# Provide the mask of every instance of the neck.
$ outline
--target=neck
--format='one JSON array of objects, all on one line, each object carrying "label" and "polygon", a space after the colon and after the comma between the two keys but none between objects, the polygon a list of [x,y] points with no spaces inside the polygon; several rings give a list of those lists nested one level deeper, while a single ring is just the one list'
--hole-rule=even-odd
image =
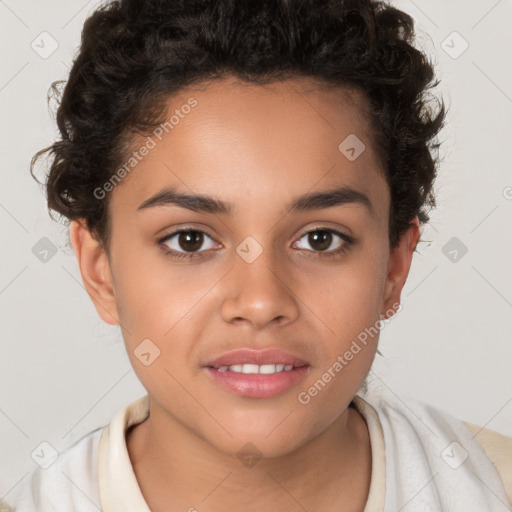
[{"label": "neck", "polygon": [[359,411],[349,407],[323,432],[294,451],[280,457],[263,458],[244,465],[239,458],[220,451],[175,420],[169,424],[169,416],[163,412],[151,400],[149,417],[126,434],[128,452],[142,493],[152,512],[180,510],[203,510],[228,512],[232,510],[307,510],[308,512],[338,510],[362,512],[368,495],[371,470],[371,451],[367,426]]}]

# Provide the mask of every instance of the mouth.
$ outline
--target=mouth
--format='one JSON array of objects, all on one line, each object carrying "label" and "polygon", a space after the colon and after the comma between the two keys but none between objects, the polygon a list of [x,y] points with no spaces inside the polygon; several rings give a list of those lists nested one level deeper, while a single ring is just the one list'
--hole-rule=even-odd
[{"label": "mouth", "polygon": [[266,364],[262,365],[252,364],[236,364],[228,366],[224,365],[214,369],[216,369],[219,371],[226,371],[238,373],[251,374],[262,374],[269,375],[277,373],[292,371],[294,369],[302,366],[295,366],[292,364],[281,364],[277,363],[275,364]]},{"label": "mouth", "polygon": [[270,349],[259,351],[243,349],[227,353],[206,364],[203,368],[214,383],[229,392],[241,396],[256,398],[268,398],[277,396],[289,390],[300,382],[311,368],[307,362],[295,356],[278,350]]}]

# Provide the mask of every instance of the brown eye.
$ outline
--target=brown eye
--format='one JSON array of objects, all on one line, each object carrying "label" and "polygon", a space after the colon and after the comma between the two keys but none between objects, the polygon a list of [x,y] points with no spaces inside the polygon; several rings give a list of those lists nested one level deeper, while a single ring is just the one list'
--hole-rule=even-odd
[{"label": "brown eye", "polygon": [[193,252],[197,250],[202,246],[203,242],[203,233],[196,231],[187,231],[179,233],[177,240],[179,247],[188,252]]},{"label": "brown eye", "polygon": [[328,249],[332,242],[332,235],[330,232],[322,230],[317,230],[308,234],[308,241],[313,248],[320,251],[323,251]]},{"label": "brown eye", "polygon": [[[190,229],[183,229],[170,234],[159,240],[158,243],[166,248],[170,252],[178,256],[193,256],[207,251],[205,250],[215,248],[215,243],[209,235],[203,231]],[[205,242],[210,241],[210,246]]]},{"label": "brown eye", "polygon": [[[328,255],[339,253],[346,249],[352,242],[351,237],[333,229],[316,229],[304,234],[300,239],[300,249],[305,249],[311,252],[324,253]],[[305,242],[310,248],[302,246]]]}]

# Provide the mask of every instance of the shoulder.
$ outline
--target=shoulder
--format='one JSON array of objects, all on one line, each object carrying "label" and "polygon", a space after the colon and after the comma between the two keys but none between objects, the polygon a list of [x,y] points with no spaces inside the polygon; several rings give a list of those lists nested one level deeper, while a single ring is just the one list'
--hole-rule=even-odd
[{"label": "shoulder", "polygon": [[4,502],[0,503],[0,512],[8,511],[17,512],[44,512],[58,510],[72,510],[76,512],[97,512],[101,510],[97,480],[97,460],[99,443],[103,426],[90,432],[74,442],[58,455],[55,461],[49,466],[45,468],[38,466],[24,477],[20,483],[4,498]]},{"label": "shoulder", "polygon": [[[463,421],[446,411],[406,395],[399,396],[382,381],[373,381],[368,389],[362,392],[360,398],[373,408],[383,432],[386,460],[386,482],[394,498],[402,499],[403,489],[418,487],[422,481],[435,475],[435,487],[427,498],[433,503],[443,499],[447,510],[496,510],[496,504],[510,502],[510,478],[508,474],[511,462],[510,440],[497,433],[476,427],[480,431],[476,436]],[[465,489],[464,493],[453,494],[453,488]],[[405,466],[411,471],[403,472],[396,470]],[[427,489],[421,495],[426,499]]]},{"label": "shoulder", "polygon": [[510,501],[512,502],[512,439],[492,430],[478,426],[468,422],[463,422],[464,424],[472,434],[497,469]]}]

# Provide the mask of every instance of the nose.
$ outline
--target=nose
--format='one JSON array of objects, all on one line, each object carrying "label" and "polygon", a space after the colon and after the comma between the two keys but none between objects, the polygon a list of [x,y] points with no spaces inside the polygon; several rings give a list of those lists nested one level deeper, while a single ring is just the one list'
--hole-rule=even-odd
[{"label": "nose", "polygon": [[258,258],[250,263],[236,255],[234,267],[227,277],[228,281],[224,283],[224,298],[221,310],[222,316],[225,321],[232,324],[246,323],[251,325],[254,329],[261,329],[272,324],[283,326],[296,320],[299,314],[298,299],[294,293],[288,275],[276,262],[269,251],[264,250]]}]

